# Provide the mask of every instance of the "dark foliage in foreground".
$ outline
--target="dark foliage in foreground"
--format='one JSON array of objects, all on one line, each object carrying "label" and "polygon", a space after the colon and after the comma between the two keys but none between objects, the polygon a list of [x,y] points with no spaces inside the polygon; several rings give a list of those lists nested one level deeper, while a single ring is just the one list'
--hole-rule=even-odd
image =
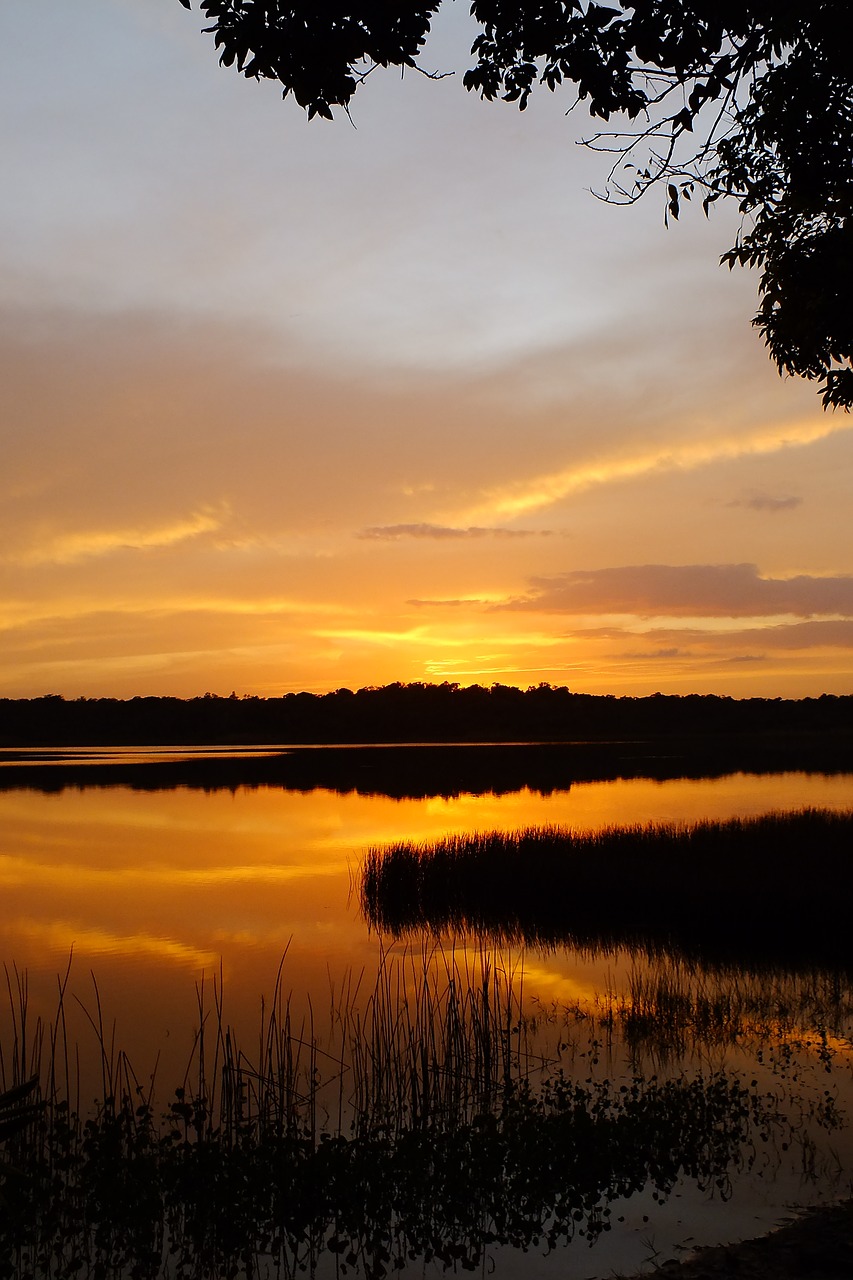
[{"label": "dark foliage in foreground", "polygon": [[496,1114],[482,1114],[465,1123],[364,1133],[356,1137],[248,1122],[224,1126],[210,1115],[209,1099],[178,1095],[161,1123],[147,1104],[129,1095],[107,1102],[85,1123],[62,1104],[46,1110],[44,1121],[7,1146],[18,1173],[2,1183],[8,1210],[0,1219],[0,1276],[21,1280],[27,1276],[223,1276],[254,1273],[259,1264],[277,1264],[285,1275],[313,1269],[323,1252],[336,1254],[359,1274],[376,1278],[433,1257],[446,1267],[473,1270],[494,1245],[555,1247],[580,1237],[590,1243],[610,1227],[608,1202],[651,1185],[664,1198],[681,1175],[725,1195],[731,1169],[749,1159],[743,1145],[772,1132],[778,1123],[771,1103],[722,1073],[687,1081],[575,1084],[558,1074],[537,1091],[512,1085]]},{"label": "dark foliage in foreground", "polygon": [[297,1027],[279,990],[261,1030],[258,1059],[250,1063],[222,1023],[198,1029],[198,1054],[164,1116],[138,1085],[127,1061],[101,1033],[103,1089],[91,1115],[81,1116],[68,1106],[66,1023],[62,1010],[50,1032],[46,1069],[27,1047],[25,999],[15,1020],[15,1043],[0,1053],[0,1066],[12,1064],[12,1086],[0,1099],[0,1276],[5,1280],[96,1277],[100,1280],[312,1274],[335,1259],[358,1275],[378,1278],[435,1259],[446,1269],[476,1269],[499,1246],[548,1249],[579,1239],[590,1243],[610,1228],[611,1202],[649,1187],[662,1200],[681,1177],[726,1198],[734,1173],[789,1142],[797,1129],[779,1113],[779,1098],[735,1076],[713,1071],[675,1078],[575,1079],[538,1050],[511,977],[483,957],[475,973],[436,952],[421,969],[412,954],[382,971],[367,1005],[339,1009],[338,1058]]},{"label": "dark foliage in foreground", "polygon": [[[849,407],[853,401],[853,334],[848,303],[851,283],[851,207],[853,203],[853,84],[850,67],[853,20],[848,0],[626,0],[607,5],[591,0],[473,0],[470,11],[478,28],[464,85],[486,99],[502,98],[524,108],[537,85],[556,92],[567,83],[595,120],[623,119],[587,141],[612,159],[606,198],[631,204],[656,183],[665,186],[667,215],[677,219],[684,201],[696,196],[706,210],[720,198],[733,197],[747,225],[723,260],[760,268],[761,305],[755,321],[780,371],[819,381],[825,405]],[[298,0],[198,0],[225,66],[235,65],[246,77],[275,79],[311,115],[332,118],[334,106],[347,107],[359,87],[378,66],[415,69],[441,0],[356,1],[316,4]]]},{"label": "dark foliage in foreground", "polygon": [[853,897],[853,812],[806,811],[680,827],[661,823],[582,832],[552,827],[449,837],[430,845],[403,843],[369,850],[362,869],[361,900],[366,917],[373,926],[399,936],[422,930],[472,932],[492,940],[598,948],[635,947],[654,953],[675,952],[705,961],[795,967],[825,964],[853,970],[849,907]]}]

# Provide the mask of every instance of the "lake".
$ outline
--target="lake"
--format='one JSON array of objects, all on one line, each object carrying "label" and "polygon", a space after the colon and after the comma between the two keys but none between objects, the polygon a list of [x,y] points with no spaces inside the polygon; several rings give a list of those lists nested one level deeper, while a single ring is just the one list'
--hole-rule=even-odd
[{"label": "lake", "polygon": [[[611,1228],[548,1248],[546,1234],[519,1230],[516,1248],[497,1233],[476,1254],[477,1265],[504,1275],[582,1277],[634,1268],[690,1245],[755,1234],[783,1216],[787,1205],[824,1199],[849,1189],[853,1158],[850,1130],[853,1006],[849,973],[715,971],[620,950],[490,948],[484,938],[431,939],[405,946],[370,932],[360,911],[359,868],[367,848],[404,840],[428,842],[452,834],[560,824],[583,832],[614,824],[721,819],[811,807],[853,809],[853,775],[790,772],[691,778],[620,777],[492,792],[399,796],[333,786],[217,785],[213,765],[223,753],[174,751],[167,754],[117,750],[108,752],[10,753],[0,769],[0,877],[4,902],[0,938],[14,1003],[26,973],[28,1019],[52,1020],[57,1005],[57,977],[71,965],[65,1005],[71,1039],[80,1045],[81,1108],[97,1093],[97,1006],[110,1040],[127,1053],[137,1079],[165,1101],[182,1079],[193,1048],[201,984],[206,1009],[222,996],[222,1015],[252,1059],[262,1019],[269,1019],[277,976],[293,1022],[325,1052],[342,1028],[341,1010],[370,1006],[380,972],[386,1017],[398,1019],[400,1003],[433,991],[430,1017],[448,1018],[447,981],[481,990],[485,965],[518,1025],[514,1050],[537,1089],[553,1067],[568,1081],[605,1089],[635,1080],[705,1081],[721,1071],[764,1102],[765,1112],[706,1176],[674,1151],[675,1181],[659,1194],[649,1186],[612,1197]],[[164,766],[194,765],[192,784],[159,786],[155,761]],[[441,1274],[442,1266],[409,1252],[406,1274]],[[342,1259],[321,1249],[310,1265],[317,1274],[333,1274]],[[732,885],[732,910],[749,913],[761,906]],[[3,1044],[13,1035],[6,1008]],[[356,1260],[353,1274],[370,1271]]]}]

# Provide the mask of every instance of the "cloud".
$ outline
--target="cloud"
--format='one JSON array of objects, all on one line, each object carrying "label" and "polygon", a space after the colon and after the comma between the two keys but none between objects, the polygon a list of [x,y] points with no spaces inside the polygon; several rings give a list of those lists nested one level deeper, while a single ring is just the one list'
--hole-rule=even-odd
[{"label": "cloud", "polygon": [[211,620],[248,619],[256,626],[267,620],[330,616],[336,618],[362,615],[363,609],[345,603],[284,597],[268,598],[258,596],[246,599],[202,594],[184,597],[166,591],[159,595],[114,597],[106,604],[92,596],[43,602],[0,601],[0,633],[24,632],[34,627],[46,638],[54,638],[53,633],[68,641],[84,626],[105,627],[114,635],[118,628],[139,639],[141,630],[155,623],[185,630],[193,618],[200,618],[209,626]]},{"label": "cloud", "polygon": [[786,510],[791,510],[802,504],[802,497],[791,495],[783,497],[775,497],[771,495],[762,493],[757,493],[748,497],[734,500],[725,505],[732,508],[742,507],[761,512],[775,513]]},{"label": "cloud", "polygon": [[612,655],[616,657],[633,660],[647,660],[660,658],[703,659],[712,654],[731,654],[731,650],[743,650],[739,660],[764,660],[766,653],[745,652],[759,646],[761,650],[802,651],[818,649],[853,650],[853,620],[830,619],[747,627],[705,630],[697,627],[673,628],[654,628],[644,632],[629,627],[589,628],[573,632],[573,638],[605,641],[630,640],[634,646],[646,641],[650,647]]},{"label": "cloud", "polygon": [[[729,655],[705,652],[695,649],[684,649],[676,647],[667,647],[641,651],[621,652],[617,655],[610,655],[611,659],[615,657],[622,661],[633,662],[654,662],[661,661],[682,664],[708,664],[709,657],[713,657],[715,664],[749,664],[767,662],[767,654],[738,653]],[[732,636],[727,635],[725,643],[731,643]]]},{"label": "cloud", "polygon": [[567,572],[557,576],[533,578],[529,595],[492,607],[572,614],[624,614],[640,616],[715,617],[767,617],[789,614],[806,619],[818,615],[853,617],[853,575],[817,576],[799,575],[788,578],[763,577],[754,564],[692,565],[675,566],[654,564]]},{"label": "cloud", "polygon": [[457,608],[466,606],[480,607],[492,605],[503,601],[503,597],[495,597],[479,596],[481,597],[439,598],[425,599],[413,598],[406,601],[407,604],[416,607],[446,607]]},{"label": "cloud", "polygon": [[694,656],[690,651],[673,646],[644,651],[628,652],[618,656],[630,661],[643,660],[641,661],[654,660],[688,659]]},{"label": "cloud", "polygon": [[522,482],[492,489],[476,507],[467,514],[469,518],[511,518],[553,505],[572,495],[594,487],[623,481],[640,479],[650,474],[675,471],[690,471],[715,463],[774,453],[787,448],[805,446],[822,440],[838,432],[850,430],[853,424],[846,420],[814,417],[800,422],[760,427],[714,438],[663,442],[651,448],[631,449],[536,476]]},{"label": "cloud", "polygon": [[743,644],[760,644],[766,649],[774,649],[804,653],[810,650],[819,649],[843,650],[849,654],[853,649],[853,622],[826,621],[822,622],[801,622],[786,626],[769,627],[763,630],[744,631],[739,638]]},{"label": "cloud", "polygon": [[86,558],[107,555],[115,551],[142,550],[174,546],[205,533],[215,532],[222,527],[222,517],[211,511],[200,511],[170,523],[144,527],[76,531],[56,534],[10,558],[15,562],[29,565],[46,564],[69,564]]},{"label": "cloud", "polygon": [[802,650],[816,648],[828,648],[853,650],[853,620],[815,620],[806,622],[774,626],[766,628],[746,630],[740,633],[740,639],[744,642],[759,642],[765,647],[790,650]]},{"label": "cloud", "polygon": [[541,531],[495,527],[470,526],[465,528],[425,523],[414,523],[366,527],[357,536],[363,539],[396,541],[404,538],[437,540],[474,539],[487,537],[506,538],[525,538],[535,536],[548,536],[551,531],[545,530]]}]

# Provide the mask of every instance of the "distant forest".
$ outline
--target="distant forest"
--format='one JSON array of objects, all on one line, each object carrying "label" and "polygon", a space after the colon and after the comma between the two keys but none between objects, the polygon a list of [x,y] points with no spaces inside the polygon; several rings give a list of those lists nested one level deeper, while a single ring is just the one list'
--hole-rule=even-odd
[{"label": "distant forest", "polygon": [[175,697],[83,698],[68,700],[57,694],[28,699],[0,699],[0,746],[193,745],[413,743],[570,742],[745,734],[791,738],[846,737],[853,729],[853,696],[826,695],[796,700],[728,697],[712,695],[622,697],[573,693],[567,688],[544,684],[524,690],[503,685],[461,687],[457,684],[395,683],[386,686],[339,690],[325,694],[291,693],[276,697],[206,695],[183,700]]}]

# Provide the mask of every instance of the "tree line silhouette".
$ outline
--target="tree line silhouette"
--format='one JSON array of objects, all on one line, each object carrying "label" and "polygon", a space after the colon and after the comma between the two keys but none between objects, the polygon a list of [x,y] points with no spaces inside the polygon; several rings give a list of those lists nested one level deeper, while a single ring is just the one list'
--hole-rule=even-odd
[{"label": "tree line silhouette", "polygon": [[302,692],[270,697],[206,694],[200,697],[66,698],[56,694],[26,699],[0,699],[0,745],[6,746],[327,744],[465,742],[567,742],[715,736],[764,735],[779,741],[846,741],[853,725],[853,695],[831,695],[793,700],[692,694],[637,697],[583,694],[545,683],[525,689],[499,684],[490,686],[396,682],[382,687],[344,688],[321,694]]}]

